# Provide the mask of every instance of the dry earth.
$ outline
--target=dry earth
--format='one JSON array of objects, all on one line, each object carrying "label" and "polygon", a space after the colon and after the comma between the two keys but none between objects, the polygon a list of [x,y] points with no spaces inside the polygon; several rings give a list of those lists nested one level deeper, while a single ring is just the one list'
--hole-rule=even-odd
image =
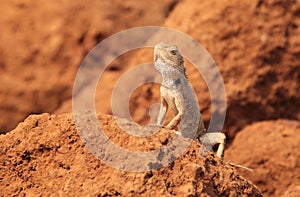
[{"label": "dry earth", "polygon": [[[187,149],[183,155],[169,165],[159,169],[146,172],[127,172],[113,168],[101,162],[92,155],[83,143],[76,130],[71,114],[59,115],[40,114],[30,116],[14,130],[5,135],[0,135],[0,166],[1,170],[0,177],[0,190],[2,196],[35,196],[39,195],[48,196],[169,196],[262,196],[260,190],[249,181],[240,176],[231,166],[225,165],[218,159],[210,156],[198,158],[200,144],[194,143]],[[161,141],[162,136],[170,134],[169,130],[162,130],[158,136],[145,139],[134,138],[123,131],[117,126],[113,117],[99,114],[98,117],[104,131],[109,138],[125,148],[137,151],[147,151],[156,146],[161,146],[165,140]],[[126,159],[120,163],[128,163]]]}]

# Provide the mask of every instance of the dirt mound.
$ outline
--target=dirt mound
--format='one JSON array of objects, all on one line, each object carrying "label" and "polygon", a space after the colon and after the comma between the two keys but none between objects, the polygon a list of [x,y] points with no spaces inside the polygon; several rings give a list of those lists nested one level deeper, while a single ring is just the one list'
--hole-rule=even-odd
[{"label": "dirt mound", "polygon": [[[182,156],[169,165],[158,170],[153,170],[146,172],[128,172],[114,169],[101,162],[93,156],[83,144],[75,129],[75,125],[70,114],[57,116],[46,114],[30,116],[14,130],[5,135],[0,135],[0,146],[1,182],[0,187],[3,196],[26,195],[30,196],[41,194],[46,196],[55,194],[66,196],[90,195],[97,196],[192,196],[261,196],[259,189],[250,182],[241,177],[232,167],[222,164],[219,159],[209,156],[202,158],[197,157],[200,144],[194,142]],[[119,143],[126,146],[127,148],[145,150],[152,144],[162,146],[161,141],[153,139],[142,141],[124,138],[124,134],[116,125],[112,116],[97,115],[106,134],[115,140],[122,138]],[[163,136],[171,131],[161,130]]]},{"label": "dirt mound", "polygon": [[244,177],[248,178],[258,185],[264,194],[264,196],[280,196],[286,191],[289,186],[300,184],[300,154],[298,150],[300,138],[299,134],[300,130],[300,122],[283,120],[276,121],[269,121],[256,123],[247,127],[238,133],[232,144],[228,149],[225,155],[225,160],[230,160],[247,166],[253,169],[255,173],[240,172]]},{"label": "dirt mound", "polygon": [[132,27],[146,25],[160,25],[172,9],[174,1],[170,0],[164,0],[157,4],[156,2],[128,1],[115,0],[111,1],[72,1],[68,0],[62,1],[58,0],[54,0],[45,4],[44,2],[18,1],[6,1],[1,3],[0,12],[0,25],[2,30],[0,40],[0,113],[2,114],[0,122],[0,133],[11,130],[22,120],[30,114],[34,113],[51,112],[60,107],[63,101],[71,97],[72,88],[77,68],[88,51],[92,49],[95,45],[103,39],[116,32]]}]

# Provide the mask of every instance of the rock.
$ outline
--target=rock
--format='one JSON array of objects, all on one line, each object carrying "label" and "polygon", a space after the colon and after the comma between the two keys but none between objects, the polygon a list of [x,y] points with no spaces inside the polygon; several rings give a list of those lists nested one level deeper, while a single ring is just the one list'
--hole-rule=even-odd
[{"label": "rock", "polygon": [[300,154],[298,150],[300,138],[299,134],[300,130],[300,122],[287,120],[279,120],[275,121],[265,121],[256,123],[247,127],[238,133],[232,144],[225,153],[225,160],[229,160],[235,163],[241,164],[253,169],[254,173],[244,171],[240,171],[241,175],[249,179],[260,188],[265,196],[281,196],[291,184],[300,184],[300,178],[299,176],[300,172],[300,159],[299,161]]}]

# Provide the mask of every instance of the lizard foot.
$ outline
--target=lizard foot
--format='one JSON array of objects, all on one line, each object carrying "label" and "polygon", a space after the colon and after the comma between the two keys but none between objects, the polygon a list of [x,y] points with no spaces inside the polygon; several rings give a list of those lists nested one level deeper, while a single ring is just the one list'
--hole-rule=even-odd
[{"label": "lizard foot", "polygon": [[205,133],[202,137],[201,135],[200,141],[204,148],[201,151],[202,147],[200,150],[200,155],[201,155],[207,151],[209,151],[213,152],[212,148],[213,148],[214,145],[219,144],[218,149],[216,155],[217,156],[223,159],[224,155],[225,144],[226,142],[226,137],[224,133],[218,132],[208,132],[210,133]]}]

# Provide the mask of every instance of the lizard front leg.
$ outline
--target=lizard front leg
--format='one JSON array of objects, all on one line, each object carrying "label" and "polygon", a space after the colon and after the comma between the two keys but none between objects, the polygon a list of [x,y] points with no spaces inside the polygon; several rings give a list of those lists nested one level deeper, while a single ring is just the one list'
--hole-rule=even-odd
[{"label": "lizard front leg", "polygon": [[165,118],[165,117],[168,107],[168,105],[165,99],[162,97],[161,99],[161,103],[159,112],[157,121],[157,125],[161,126],[162,124],[163,126],[163,122]]},{"label": "lizard front leg", "polygon": [[173,106],[174,109],[171,110],[175,113],[177,112],[177,114],[174,114],[175,116],[169,123],[166,127],[168,129],[173,129],[180,123],[183,113],[182,107],[181,106],[181,102],[179,102],[178,98],[175,97],[175,100],[172,102],[176,102],[172,104],[171,107]]},{"label": "lizard front leg", "polygon": [[181,119],[182,115],[182,114],[180,111],[172,120],[166,127],[166,128],[171,130],[172,129],[176,127],[179,123]]}]

